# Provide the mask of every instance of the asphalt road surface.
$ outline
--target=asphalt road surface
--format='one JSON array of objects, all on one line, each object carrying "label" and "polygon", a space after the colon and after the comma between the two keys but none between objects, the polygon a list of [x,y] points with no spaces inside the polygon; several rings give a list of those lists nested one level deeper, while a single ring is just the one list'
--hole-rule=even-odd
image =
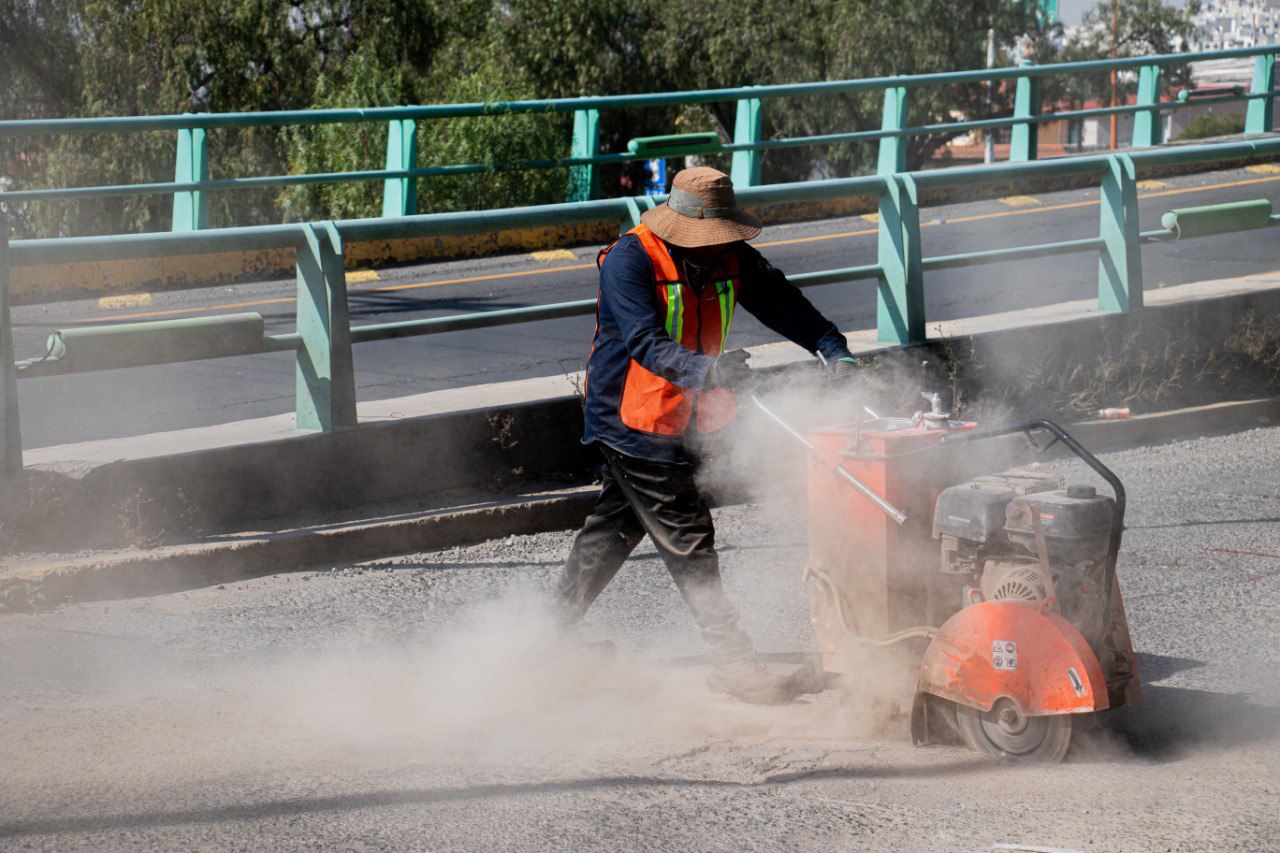
[{"label": "asphalt road surface", "polygon": [[[751,707],[707,693],[693,624],[651,548],[644,545],[589,614],[587,633],[619,641],[619,657],[604,661],[554,644],[538,605],[569,545],[569,532],[520,537],[315,572],[287,574],[152,598],[62,607],[52,611],[0,617],[0,849],[319,849],[990,850],[1002,844],[1025,850],[1263,850],[1280,842],[1280,557],[1279,428],[1103,455],[1127,483],[1131,508],[1119,572],[1146,696],[1141,707],[1106,713],[1076,736],[1065,764],[1039,767],[983,758],[956,747],[912,748],[884,672],[869,672],[838,689],[783,707]],[[743,609],[745,625],[765,652],[802,651],[809,643],[803,531],[793,502],[779,501],[718,511],[726,586]]]},{"label": "asphalt road surface", "polygon": [[[19,385],[26,448],[213,424],[293,411],[294,371],[292,354],[273,354],[24,381]],[[592,331],[591,317],[576,318],[356,345],[355,353],[359,399],[374,400],[493,381],[559,374],[581,368]],[[596,290],[595,247],[577,247],[552,260],[539,260],[526,253],[486,259],[392,268],[350,285],[352,322],[364,324],[593,298]],[[1096,188],[930,208],[923,211],[925,256],[1097,236]],[[262,312],[271,332],[293,331],[293,280],[148,294],[142,306],[86,300],[20,308],[13,313],[18,357],[40,356],[49,330],[79,323],[118,322],[250,311]],[[926,274],[926,312],[931,321],[945,320],[1096,296],[1096,255],[1079,255]],[[1145,285],[1149,288],[1272,271],[1280,267],[1280,241],[1272,232],[1235,234],[1145,249]],[[769,227],[756,242],[777,267],[795,273],[874,263],[875,224],[855,218]],[[1174,178],[1142,184],[1142,228],[1154,228],[1167,208],[1267,197],[1280,205],[1280,175],[1273,166]],[[809,297],[843,329],[874,328],[874,281],[810,288]],[[777,339],[744,312],[738,316],[729,346],[746,346]]]}]

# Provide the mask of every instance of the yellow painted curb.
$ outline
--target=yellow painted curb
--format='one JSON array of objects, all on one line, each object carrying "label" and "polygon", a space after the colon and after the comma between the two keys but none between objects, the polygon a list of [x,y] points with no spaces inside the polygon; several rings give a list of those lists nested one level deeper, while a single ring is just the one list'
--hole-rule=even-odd
[{"label": "yellow painted curb", "polygon": [[570,249],[556,249],[531,252],[531,257],[535,260],[541,262],[552,262],[558,260],[575,260],[576,256]]},{"label": "yellow painted curb", "polygon": [[294,251],[290,249],[244,251],[196,255],[14,267],[11,271],[10,292],[15,302],[32,303],[87,296],[116,296],[141,290],[158,291],[241,280],[278,278],[291,273],[294,265]]},{"label": "yellow painted curb", "polygon": [[146,292],[121,295],[102,297],[98,300],[99,307],[105,309],[112,309],[145,307],[153,304],[152,294]]},{"label": "yellow painted curb", "polygon": [[[86,296],[112,299],[142,291],[155,292],[247,280],[270,280],[293,276],[295,257],[292,248],[156,258],[15,267],[11,272],[10,294],[16,303],[39,303]],[[603,245],[618,237],[619,227],[615,221],[602,221],[568,225],[536,227],[471,235],[414,238],[347,243],[346,260],[349,284],[380,280],[375,268],[395,263],[467,258],[522,251],[534,253],[536,259],[547,261],[577,259],[576,255],[568,248],[546,249],[550,246]],[[846,216],[872,209],[875,200],[857,198],[777,205],[755,211],[768,224]],[[123,302],[103,308],[127,305]]]}]

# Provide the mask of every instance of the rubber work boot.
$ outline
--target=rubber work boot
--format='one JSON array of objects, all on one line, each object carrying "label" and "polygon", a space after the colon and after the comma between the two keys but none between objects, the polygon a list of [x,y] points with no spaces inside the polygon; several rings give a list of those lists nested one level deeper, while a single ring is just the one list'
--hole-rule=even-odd
[{"label": "rubber work boot", "polygon": [[707,678],[707,685],[710,690],[726,694],[748,703],[766,705],[786,704],[794,698],[788,679],[774,674],[753,656],[730,661],[713,663]]}]

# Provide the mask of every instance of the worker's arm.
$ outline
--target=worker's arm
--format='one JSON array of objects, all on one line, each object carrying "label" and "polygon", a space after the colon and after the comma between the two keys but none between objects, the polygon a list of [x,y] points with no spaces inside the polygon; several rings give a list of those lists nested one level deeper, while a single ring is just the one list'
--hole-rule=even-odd
[{"label": "worker's arm", "polygon": [[666,332],[657,302],[651,262],[635,237],[624,237],[609,253],[601,269],[601,325],[618,333],[632,359],[654,374],[682,387],[697,388],[703,386],[714,359],[684,347],[671,339]]},{"label": "worker's arm", "polygon": [[741,283],[738,298],[740,304],[769,328],[801,346],[812,353],[820,353],[829,361],[851,356],[845,338],[833,323],[823,316],[796,287],[789,282],[783,273],[774,267],[756,250],[744,243],[740,249]]}]

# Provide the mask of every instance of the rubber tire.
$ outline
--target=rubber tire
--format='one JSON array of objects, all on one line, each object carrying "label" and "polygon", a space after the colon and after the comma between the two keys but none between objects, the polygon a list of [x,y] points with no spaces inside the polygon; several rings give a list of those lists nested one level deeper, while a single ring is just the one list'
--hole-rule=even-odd
[{"label": "rubber tire", "polygon": [[1073,727],[1071,714],[1059,714],[1033,718],[1045,722],[1045,733],[1039,744],[1025,752],[1009,752],[990,739],[983,725],[984,711],[955,703],[957,729],[964,742],[973,752],[989,755],[998,755],[1017,760],[1051,763],[1061,762],[1069,749]]}]

